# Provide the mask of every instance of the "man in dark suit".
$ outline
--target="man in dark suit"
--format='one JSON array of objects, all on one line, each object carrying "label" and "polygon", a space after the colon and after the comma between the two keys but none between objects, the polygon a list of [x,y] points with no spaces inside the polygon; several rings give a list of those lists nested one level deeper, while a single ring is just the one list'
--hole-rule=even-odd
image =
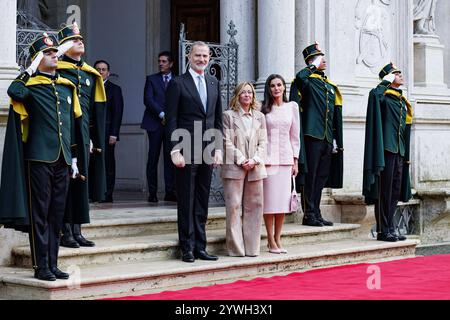
[{"label": "man in dark suit", "polygon": [[[205,228],[208,215],[208,204],[213,167],[222,164],[222,141],[221,137],[222,125],[222,112],[220,84],[215,78],[205,74],[210,58],[210,49],[204,42],[196,42],[193,46],[189,57],[190,67],[188,72],[171,81],[167,90],[166,101],[167,132],[172,142],[171,158],[176,168],[175,176],[178,187],[184,190],[178,194],[178,227],[179,239],[182,252],[182,261],[190,263],[194,262],[196,258],[203,260],[217,260],[218,258],[207,253],[206,248],[207,242]],[[209,146],[208,141],[214,141]],[[215,133],[211,140],[211,133]]]},{"label": "man in dark suit", "polygon": [[105,200],[99,202],[112,203],[113,201],[113,194],[115,183],[116,164],[115,157],[115,146],[120,139],[119,135],[122,121],[124,104],[121,87],[108,80],[110,76],[110,64],[104,60],[100,60],[95,63],[94,67],[101,75],[103,79],[107,98],[106,119],[106,127],[105,125],[106,132],[105,136],[106,140],[105,145],[105,162],[106,172],[107,190],[105,196]]},{"label": "man in dark suit", "polygon": [[161,147],[163,144],[164,152],[164,168],[165,196],[164,201],[171,201],[176,202],[177,198],[175,194],[174,177],[174,167],[170,160],[170,140],[167,135],[165,130],[166,120],[166,90],[173,77],[171,70],[173,63],[173,58],[170,52],[166,51],[160,53],[158,57],[159,70],[160,72],[147,77],[144,92],[144,103],[146,107],[141,127],[147,131],[149,142],[149,146],[147,168],[147,178],[149,195],[148,202],[157,203],[158,178],[157,171]]}]

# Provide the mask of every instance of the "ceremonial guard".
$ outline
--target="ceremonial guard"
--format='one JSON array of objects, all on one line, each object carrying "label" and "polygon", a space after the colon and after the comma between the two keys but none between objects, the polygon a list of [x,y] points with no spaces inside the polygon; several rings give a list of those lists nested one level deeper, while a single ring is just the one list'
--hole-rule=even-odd
[{"label": "ceremonial guard", "polygon": [[404,96],[400,87],[404,82],[402,72],[391,63],[382,69],[379,76],[382,81],[377,87],[370,92],[367,111],[365,145],[363,183],[363,194],[368,205],[375,205],[375,213],[377,224],[377,240],[392,242],[407,240],[404,236],[397,234],[394,225],[394,215],[399,201],[408,202],[411,198],[411,189],[409,168],[410,164],[410,137],[413,118],[413,110],[411,104]]},{"label": "ceremonial guard", "polygon": [[338,87],[328,79],[324,72],[328,66],[323,54],[317,43],[306,48],[303,53],[307,67],[299,72],[292,84],[290,100],[297,102],[300,108],[301,120],[301,130],[300,134],[301,144],[299,159],[299,175],[297,179],[298,185],[305,185],[301,188],[302,198],[302,205],[304,213],[303,225],[320,227],[333,225],[333,223],[325,220],[321,215],[320,206],[323,188],[330,188],[339,189],[343,187],[343,133],[342,110],[342,96]]},{"label": "ceremonial guard", "polygon": [[[93,202],[104,200],[106,191],[105,160],[105,133],[106,111],[106,95],[103,80],[97,70],[87,64],[82,58],[85,52],[83,38],[76,23],[64,28],[57,33],[60,42],[59,53],[61,59],[58,63],[58,72],[76,85],[83,114],[81,125],[81,134],[79,138],[78,159],[78,166],[81,174],[87,179],[83,181],[79,180],[72,181],[70,186],[61,246],[73,248],[95,246],[94,242],[85,239],[81,232],[81,224],[90,223],[89,208],[89,188],[93,188],[91,192]],[[88,177],[89,160],[93,162],[94,176]]]},{"label": "ceremonial guard", "polygon": [[32,65],[9,86],[8,93],[11,99],[3,156],[2,177],[0,192],[0,223],[6,227],[29,233],[32,263],[35,271],[35,278],[47,281],[70,278],[68,274],[58,269],[57,264],[59,241],[64,215],[70,176],[69,168],[72,167],[72,179],[81,179],[77,166],[77,148],[75,140],[77,119],[81,119],[82,113],[75,85],[70,81],[61,77],[57,72],[57,41],[45,33],[32,43],[29,50],[32,61]]}]

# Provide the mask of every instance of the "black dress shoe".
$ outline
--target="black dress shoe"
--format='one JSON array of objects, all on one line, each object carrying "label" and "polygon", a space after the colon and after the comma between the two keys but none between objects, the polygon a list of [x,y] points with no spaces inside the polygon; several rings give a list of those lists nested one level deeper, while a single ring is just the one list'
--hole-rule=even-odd
[{"label": "black dress shoe", "polygon": [[74,238],[79,245],[79,246],[84,247],[94,247],[95,245],[95,243],[84,238],[83,235],[74,235]]},{"label": "black dress shoe", "polygon": [[219,257],[208,254],[206,251],[199,251],[194,253],[194,257],[197,259],[208,261],[217,261]]},{"label": "black dress shoe", "polygon": [[394,235],[397,237],[398,241],[406,241],[407,239],[408,238],[402,235]]},{"label": "black dress shoe", "polygon": [[377,239],[378,241],[391,242],[397,242],[398,240],[399,239],[395,236],[389,233],[386,234],[380,233],[378,234],[377,235]]},{"label": "black dress shoe", "polygon": [[56,276],[47,268],[39,268],[35,270],[34,277],[37,279],[45,281],[56,281]]},{"label": "black dress shoe", "polygon": [[111,198],[107,198],[104,200],[99,201],[99,203],[113,203],[113,199]]},{"label": "black dress shoe", "polygon": [[158,200],[156,195],[149,195],[148,200],[149,203],[158,203]]},{"label": "black dress shoe", "polygon": [[171,202],[177,202],[177,198],[175,194],[176,193],[166,193],[165,198],[164,196],[164,201]]},{"label": "black dress shoe", "polygon": [[335,224],[331,222],[326,220],[321,217],[320,218],[316,220],[320,221],[324,226],[332,226]]},{"label": "black dress shoe", "polygon": [[183,253],[182,257],[182,261],[188,263],[193,263],[195,262],[195,258],[192,252],[185,252],[187,253]]},{"label": "black dress shoe", "polygon": [[69,274],[64,272],[60,270],[56,267],[52,267],[54,268],[50,268],[50,270],[54,275],[56,278],[57,279],[65,280],[69,279],[70,275]]},{"label": "black dress shoe", "polygon": [[324,224],[320,221],[316,219],[312,218],[303,218],[303,220],[302,224],[305,226],[320,227],[324,227]]},{"label": "black dress shoe", "polygon": [[80,246],[76,240],[71,236],[62,236],[60,242],[60,246],[70,248],[79,248]]}]

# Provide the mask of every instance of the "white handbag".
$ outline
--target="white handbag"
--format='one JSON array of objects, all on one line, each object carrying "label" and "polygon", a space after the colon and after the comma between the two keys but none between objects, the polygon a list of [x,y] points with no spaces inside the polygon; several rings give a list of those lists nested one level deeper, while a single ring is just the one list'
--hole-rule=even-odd
[{"label": "white handbag", "polygon": [[291,213],[295,213],[298,211],[299,207],[299,202],[300,202],[298,194],[296,190],[296,185],[295,176],[292,176],[293,188],[291,195],[290,204],[290,211]]}]

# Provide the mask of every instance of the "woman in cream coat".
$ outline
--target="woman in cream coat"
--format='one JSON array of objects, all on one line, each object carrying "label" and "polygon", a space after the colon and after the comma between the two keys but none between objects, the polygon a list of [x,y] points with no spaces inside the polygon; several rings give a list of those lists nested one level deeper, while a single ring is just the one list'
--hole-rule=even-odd
[{"label": "woman in cream coat", "polygon": [[229,255],[236,257],[255,257],[259,255],[263,214],[263,179],[267,177],[265,166],[267,137],[265,116],[257,110],[256,93],[252,84],[245,82],[237,86],[230,106],[230,110],[223,113],[225,163],[222,169],[222,175],[226,206],[226,242]]}]

